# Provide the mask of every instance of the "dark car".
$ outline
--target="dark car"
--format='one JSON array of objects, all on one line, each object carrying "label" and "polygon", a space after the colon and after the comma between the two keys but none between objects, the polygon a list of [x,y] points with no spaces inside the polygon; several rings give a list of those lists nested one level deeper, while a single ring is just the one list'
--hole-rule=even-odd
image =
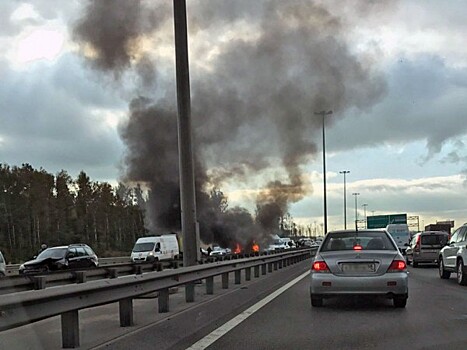
[{"label": "dark car", "polygon": [[48,248],[43,251],[36,257],[32,260],[26,262],[20,266],[19,271],[20,274],[32,274],[67,269],[71,269],[97,267],[98,265],[98,257],[88,245],[84,244],[73,244],[71,245]]},{"label": "dark car", "polygon": [[419,263],[429,263],[436,264],[438,261],[440,251],[447,243],[449,236],[448,232],[438,231],[425,231],[417,233],[413,236],[409,245],[406,251],[406,257],[408,265],[412,264],[415,269]]}]

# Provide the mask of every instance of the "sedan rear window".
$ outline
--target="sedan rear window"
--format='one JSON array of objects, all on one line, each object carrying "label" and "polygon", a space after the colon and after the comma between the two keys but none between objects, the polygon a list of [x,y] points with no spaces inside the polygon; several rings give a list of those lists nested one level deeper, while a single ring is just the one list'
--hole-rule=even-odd
[{"label": "sedan rear window", "polygon": [[382,231],[360,231],[356,232],[332,232],[327,235],[321,249],[322,252],[327,251],[354,250],[396,250],[396,248],[388,237],[386,233]]}]

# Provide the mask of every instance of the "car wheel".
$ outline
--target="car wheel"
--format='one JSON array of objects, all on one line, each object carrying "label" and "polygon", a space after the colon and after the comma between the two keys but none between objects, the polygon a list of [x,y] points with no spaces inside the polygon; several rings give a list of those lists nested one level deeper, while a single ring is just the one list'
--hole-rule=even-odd
[{"label": "car wheel", "polygon": [[438,263],[439,271],[439,275],[441,279],[449,279],[451,274],[451,272],[447,271],[444,269],[444,265],[442,257],[440,257],[439,260],[439,265]]},{"label": "car wheel", "polygon": [[393,299],[393,301],[394,307],[399,308],[405,308],[406,306],[407,301],[407,297],[405,296],[395,296]]},{"label": "car wheel", "polygon": [[457,281],[459,285],[467,285],[467,269],[463,264],[463,263],[462,259],[459,259],[457,265]]},{"label": "car wheel", "polygon": [[413,267],[416,268],[418,267],[418,262],[413,261]]},{"label": "car wheel", "polygon": [[411,263],[412,263],[408,257],[406,257],[406,261],[407,265],[411,265]]},{"label": "car wheel", "polygon": [[311,297],[311,303],[312,307],[322,307],[323,305],[323,299],[322,297],[312,296]]}]

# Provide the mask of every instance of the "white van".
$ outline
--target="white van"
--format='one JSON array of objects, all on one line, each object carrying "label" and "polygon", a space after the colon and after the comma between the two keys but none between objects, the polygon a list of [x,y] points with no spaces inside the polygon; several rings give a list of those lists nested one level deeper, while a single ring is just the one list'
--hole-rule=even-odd
[{"label": "white van", "polygon": [[179,247],[176,234],[169,234],[171,235],[166,235],[146,237],[139,238],[136,242],[131,254],[131,260],[134,262],[151,262],[178,258],[179,254]]},{"label": "white van", "polygon": [[390,224],[386,226],[386,230],[390,233],[396,243],[398,247],[404,255],[406,250],[409,245],[410,239],[410,234],[409,229],[407,224]]}]

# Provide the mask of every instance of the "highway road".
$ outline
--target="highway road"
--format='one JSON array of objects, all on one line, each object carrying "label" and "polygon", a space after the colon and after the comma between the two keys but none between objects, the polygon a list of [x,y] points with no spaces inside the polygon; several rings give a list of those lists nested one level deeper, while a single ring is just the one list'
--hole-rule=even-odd
[{"label": "highway road", "polygon": [[[95,308],[80,313],[80,322],[83,326],[82,349],[195,349],[330,349],[467,349],[467,288],[456,285],[455,279],[440,280],[434,267],[410,268],[410,295],[406,309],[394,309],[390,300],[361,298],[349,300],[343,299],[328,300],[323,308],[311,308],[309,297],[309,277],[307,273],[310,265],[310,259],[235,286],[232,278],[229,290],[221,290],[217,281],[214,296],[205,296],[204,285],[197,285],[197,303],[184,304],[182,292],[176,293],[171,297],[171,313],[159,315],[156,310],[156,301],[152,299],[135,301],[135,327],[118,328],[118,309],[115,305]],[[0,349],[50,349],[59,348],[60,320],[55,318],[9,331],[0,333]]]},{"label": "highway road", "polygon": [[[182,337],[174,334],[190,334],[189,326],[200,330],[174,344],[168,344],[171,349],[185,349],[200,341],[193,349],[218,349],[411,349],[467,349],[467,288],[458,286],[453,278],[447,281],[439,279],[436,268],[426,267],[415,269],[410,267],[410,297],[406,309],[394,309],[391,300],[366,298],[328,300],[323,308],[311,308],[309,297],[309,277],[306,273],[309,263],[304,263],[288,273],[285,282],[291,281],[305,272],[306,276],[254,313],[250,310],[238,318],[245,319],[210,345],[210,337],[217,337],[224,333],[225,323],[234,318],[234,314],[227,315],[210,324],[203,320],[205,314],[213,314],[215,318],[224,312],[223,305],[237,302],[238,295],[232,294],[228,299],[220,298],[218,305],[205,305],[203,310],[175,321],[172,325],[160,325],[109,345],[109,349],[140,348],[149,348],[149,344],[159,344],[161,332],[168,336],[174,330],[173,340]],[[281,276],[270,277],[270,286],[261,286],[262,293],[254,286],[248,286],[258,297],[253,297],[248,293],[243,293],[244,300],[250,299],[239,311],[252,307],[266,295],[265,291],[275,283],[271,280],[284,277],[284,270]],[[220,327],[218,335],[211,333]]]}]

